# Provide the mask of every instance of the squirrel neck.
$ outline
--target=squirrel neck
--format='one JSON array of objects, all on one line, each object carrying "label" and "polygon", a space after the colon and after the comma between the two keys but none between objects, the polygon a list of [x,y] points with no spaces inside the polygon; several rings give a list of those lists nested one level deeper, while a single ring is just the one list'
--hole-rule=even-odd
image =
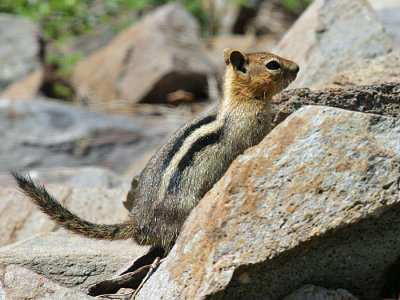
[{"label": "squirrel neck", "polygon": [[223,98],[219,107],[218,114],[218,118],[226,120],[226,133],[234,141],[241,144],[246,148],[259,143],[266,134],[268,134],[271,129],[271,112],[270,105],[272,98],[272,96],[260,98],[253,95],[248,91],[239,91],[236,89],[232,89],[232,84],[224,84],[223,94]]},{"label": "squirrel neck", "polygon": [[237,86],[232,81],[231,76],[226,76],[223,87],[223,97],[220,105],[219,114],[222,118],[231,116],[238,120],[238,122],[242,122],[243,118],[248,118],[254,120],[255,115],[270,115],[270,104],[272,99],[272,95],[267,94],[263,94],[262,96],[255,94],[252,90],[250,86],[243,87],[243,85]]}]

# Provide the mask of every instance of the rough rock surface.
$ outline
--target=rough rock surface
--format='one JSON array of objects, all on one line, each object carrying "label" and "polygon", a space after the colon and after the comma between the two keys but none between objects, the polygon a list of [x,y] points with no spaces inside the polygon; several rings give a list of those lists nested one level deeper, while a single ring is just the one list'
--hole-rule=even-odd
[{"label": "rough rock surface", "polygon": [[[116,223],[124,221],[128,217],[128,212],[124,207],[122,203],[126,200],[127,189],[87,188],[74,188],[70,186],[56,185],[45,185],[48,189],[59,201],[84,218],[94,222],[107,223]],[[56,230],[59,226],[37,208],[32,203],[25,195],[13,188],[0,188],[0,246],[2,246],[31,237],[37,234]]]},{"label": "rough rock surface", "polygon": [[137,299],[180,299],[184,298],[231,299],[281,299],[289,293],[307,284],[344,288],[361,299],[383,299],[382,291],[387,279],[385,273],[397,259],[400,252],[400,200],[399,196],[400,160],[400,121],[391,118],[326,107],[306,106],[293,114],[273,130],[259,145],[249,149],[235,160],[221,180],[205,196],[186,221],[176,244],[169,255],[140,291]]},{"label": "rough rock surface", "polygon": [[12,101],[0,99],[0,172],[7,172],[12,169],[22,169],[66,167],[75,167],[85,165],[96,165],[106,167],[117,172],[122,172],[142,155],[160,143],[165,136],[182,124],[188,118],[174,116],[162,117],[136,116],[132,118],[94,113],[60,102],[35,99],[35,101]]},{"label": "rough rock surface", "polygon": [[148,247],[139,246],[128,240],[122,241],[109,241],[88,239],[64,232],[42,234],[30,239],[19,242],[0,248],[0,263],[5,264],[14,264],[19,265],[45,277],[63,286],[69,287],[73,287],[78,290],[86,292],[88,287],[93,284],[110,277],[119,269],[129,261],[142,254],[147,251]]},{"label": "rough rock surface", "polygon": [[201,50],[201,45],[198,30],[198,25],[193,17],[178,4],[173,2],[154,11],[137,24],[127,29],[117,36],[107,47],[94,53],[79,63],[73,71],[73,81],[79,95],[91,101],[103,101],[119,99],[124,99],[130,103],[145,102],[166,102],[166,95],[180,89],[192,93],[197,97],[203,96],[207,85],[207,76],[212,70]]},{"label": "rough rock surface", "polygon": [[341,289],[333,290],[326,289],[322,287],[310,285],[307,285],[295,291],[291,294],[282,300],[356,300],[358,299],[351,294],[345,290]]},{"label": "rough rock surface", "polygon": [[9,300],[29,299],[33,300],[44,299],[96,299],[83,293],[68,288],[62,287],[47,279],[24,268],[14,265],[0,265],[0,299]]},{"label": "rough rock surface", "polygon": [[319,85],[318,88],[331,87],[337,87],[349,85],[363,85],[381,82],[400,82],[400,51],[391,53],[372,59],[368,59],[356,64],[347,70],[341,73],[335,75]]},{"label": "rough rock surface", "polygon": [[291,87],[316,87],[319,83],[336,74],[347,69],[354,64],[365,59],[386,54],[390,49],[392,44],[391,40],[384,32],[383,27],[377,18],[374,12],[365,0],[356,0],[352,1],[342,0],[335,1],[323,0],[315,0],[286,34],[275,48],[275,52],[282,56],[296,61],[301,68],[297,78]]},{"label": "rough rock surface", "polygon": [[400,82],[396,83],[384,83],[362,86],[354,86],[341,88],[321,90],[299,89],[289,90],[281,93],[275,98],[275,102],[272,106],[273,114],[273,126],[275,126],[284,120],[288,116],[303,106],[308,105],[319,105],[328,106],[366,113],[371,113],[398,118],[400,118]]},{"label": "rough rock surface", "polygon": [[40,49],[39,42],[39,35],[38,26],[28,19],[5,14],[0,14],[0,92],[9,84],[24,77],[25,77],[40,66],[39,53]]}]

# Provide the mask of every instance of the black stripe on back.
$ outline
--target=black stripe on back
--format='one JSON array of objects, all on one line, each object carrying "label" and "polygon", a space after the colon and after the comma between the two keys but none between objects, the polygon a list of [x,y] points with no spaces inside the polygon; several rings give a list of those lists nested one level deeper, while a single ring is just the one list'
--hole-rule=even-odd
[{"label": "black stripe on back", "polygon": [[211,115],[199,120],[195,123],[190,125],[183,133],[175,142],[163,162],[161,170],[165,170],[171,161],[175,154],[181,147],[187,137],[193,132],[197,129],[204,125],[208,124],[216,120],[216,113],[215,115]]},{"label": "black stripe on back", "polygon": [[222,136],[224,127],[221,127],[216,131],[209,134],[201,137],[193,143],[187,152],[182,158],[179,163],[173,177],[169,183],[168,188],[168,192],[173,192],[179,185],[182,179],[182,174],[185,169],[193,163],[193,159],[195,154],[203,149],[208,146],[214,144],[218,142]]}]

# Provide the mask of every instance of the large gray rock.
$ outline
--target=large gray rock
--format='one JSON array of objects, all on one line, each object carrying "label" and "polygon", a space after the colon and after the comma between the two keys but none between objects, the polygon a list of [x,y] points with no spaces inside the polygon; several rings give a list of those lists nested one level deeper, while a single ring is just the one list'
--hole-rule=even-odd
[{"label": "large gray rock", "polygon": [[39,32],[37,24],[34,23],[28,19],[11,15],[4,14],[0,14],[0,92],[9,84],[24,77],[25,77],[40,66],[39,54],[40,50],[39,39]]},{"label": "large gray rock", "polygon": [[205,96],[205,91],[207,84],[207,77],[212,71],[208,62],[201,50],[201,44],[198,31],[198,25],[195,19],[177,3],[172,3],[159,8],[147,16],[140,22],[122,32],[106,47],[94,53],[77,64],[73,72],[72,79],[79,96],[89,101],[98,102],[122,99],[131,104],[139,102],[166,102],[167,94],[179,90],[184,90],[193,94],[197,97]]},{"label": "large gray rock", "polygon": [[331,77],[324,82],[319,84],[318,88],[331,87],[339,87],[349,85],[363,85],[384,82],[400,82],[400,51],[396,51],[373,59],[368,59],[354,65],[347,70]]},{"label": "large gray rock", "polygon": [[[91,221],[98,223],[117,223],[126,220],[128,216],[128,212],[124,207],[122,203],[126,200],[128,189],[88,188],[75,188],[70,186],[60,185],[48,185],[47,188],[60,202],[82,217]],[[0,246],[2,246],[31,237],[37,234],[56,230],[60,227],[37,208],[25,195],[13,188],[0,188]]]},{"label": "large gray rock", "polygon": [[14,265],[0,265],[0,299],[3,300],[21,300],[19,299],[42,300],[73,299],[79,300],[90,299],[96,299],[80,292],[60,286],[41,276],[24,268]]},{"label": "large gray rock", "polygon": [[0,103],[0,172],[7,172],[12,169],[22,169],[66,167],[75,167],[85,165],[96,165],[106,167],[120,173],[133,163],[149,150],[158,145],[164,137],[183,123],[187,118],[179,115],[153,117],[136,115],[134,119],[132,118],[95,113],[63,103],[43,100],[27,101],[9,101],[1,98]]},{"label": "large gray rock", "polygon": [[380,299],[386,297],[382,293],[383,288],[391,279],[387,272],[396,261],[400,252],[400,199],[399,195],[400,161],[400,123],[397,119],[325,107],[307,106],[297,111],[279,125],[258,145],[248,150],[236,159],[223,177],[207,194],[189,216],[174,247],[168,256],[139,293],[137,299],[222,299],[280,299],[306,284],[320,285],[326,287],[341,287],[361,299]]},{"label": "large gray rock", "polygon": [[397,0],[367,0],[375,10],[377,14],[378,18],[383,25],[385,30],[388,34],[393,40],[393,48],[400,51],[400,2]]},{"label": "large gray rock", "polygon": [[5,264],[15,264],[26,268],[51,280],[56,283],[66,287],[73,287],[77,290],[87,292],[87,288],[91,285],[110,277],[119,269],[132,259],[145,253],[148,249],[148,247],[139,246],[128,240],[124,241],[106,241],[89,239],[62,232],[39,235],[33,238],[19,242],[0,248],[0,263]]},{"label": "large gray rock", "polygon": [[357,62],[385,54],[391,49],[392,44],[391,40],[385,33],[382,25],[378,20],[374,12],[365,0],[356,0],[352,1],[342,0],[333,1],[327,0],[315,0],[282,39],[274,50],[277,54],[295,61],[300,65],[300,71],[292,87],[316,87],[319,83],[336,74],[347,69]]}]

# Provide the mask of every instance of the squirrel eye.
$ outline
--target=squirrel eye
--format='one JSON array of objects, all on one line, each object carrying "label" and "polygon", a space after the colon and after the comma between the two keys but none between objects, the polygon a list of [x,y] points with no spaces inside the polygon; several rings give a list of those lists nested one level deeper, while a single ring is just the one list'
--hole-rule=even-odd
[{"label": "squirrel eye", "polygon": [[270,70],[277,70],[281,67],[279,63],[277,61],[273,60],[271,61],[266,64],[266,68]]}]

